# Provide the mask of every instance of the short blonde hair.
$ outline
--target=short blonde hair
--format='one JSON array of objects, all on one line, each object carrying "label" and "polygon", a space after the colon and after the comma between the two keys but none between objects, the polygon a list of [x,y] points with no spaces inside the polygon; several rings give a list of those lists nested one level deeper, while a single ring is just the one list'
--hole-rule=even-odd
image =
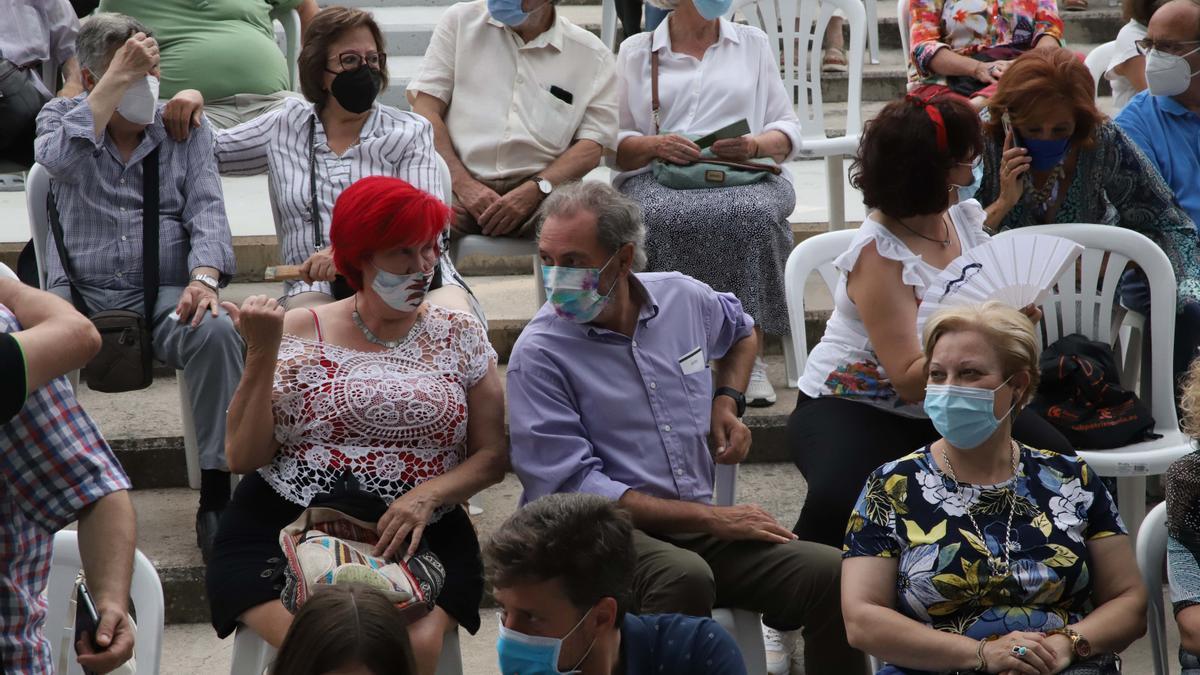
[{"label": "short blonde hair", "polygon": [[1184,380],[1181,385],[1179,407],[1181,414],[1181,427],[1187,435],[1193,438],[1200,438],[1200,359],[1193,359],[1190,364]]},{"label": "short blonde hair", "polygon": [[972,331],[980,333],[994,349],[1000,358],[1005,377],[1010,377],[1022,371],[1030,373],[1030,384],[1018,406],[1023,407],[1028,404],[1037,388],[1040,377],[1039,363],[1040,351],[1033,323],[1023,313],[998,301],[990,301],[980,305],[969,305],[941,310],[926,322],[923,336],[926,371],[933,351],[939,339],[950,333]]}]

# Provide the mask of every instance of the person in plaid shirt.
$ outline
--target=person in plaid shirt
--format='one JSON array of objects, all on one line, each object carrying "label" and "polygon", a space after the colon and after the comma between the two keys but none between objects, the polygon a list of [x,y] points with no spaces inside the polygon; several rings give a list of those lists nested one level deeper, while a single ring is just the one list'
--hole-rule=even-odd
[{"label": "person in plaid shirt", "polygon": [[109,672],[133,656],[134,634],[127,612],[136,534],[136,517],[127,491],[131,484],[93,420],[81,409],[65,374],[84,366],[100,348],[100,338],[92,324],[63,299],[0,276],[0,379],[0,476],[4,477],[0,497],[0,671],[8,675],[54,673],[49,642],[42,636],[47,600],[41,596],[48,582],[54,533],[78,518],[82,564],[101,619],[95,636],[98,652],[85,639],[76,645],[80,665],[96,672]]}]

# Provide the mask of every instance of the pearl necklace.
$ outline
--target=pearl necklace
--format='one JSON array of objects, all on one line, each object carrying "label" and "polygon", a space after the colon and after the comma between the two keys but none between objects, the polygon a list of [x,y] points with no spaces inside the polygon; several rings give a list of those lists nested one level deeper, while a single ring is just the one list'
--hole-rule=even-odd
[{"label": "pearl necklace", "polygon": [[[1010,488],[1013,492],[1005,531],[1005,540],[1002,549],[1003,558],[999,559],[989,552],[987,557],[989,565],[994,576],[1004,576],[1010,573],[1011,551],[1017,546],[1012,540],[1012,523],[1015,515],[1017,498],[1015,491]],[[956,483],[956,495],[974,530],[982,545],[986,548],[986,538],[983,531],[977,523],[963,494],[962,487],[955,474],[947,453],[944,447],[941,452],[946,469],[946,474]],[[1013,441],[1012,469],[1014,480],[1018,469],[1020,453],[1017,444]]]}]

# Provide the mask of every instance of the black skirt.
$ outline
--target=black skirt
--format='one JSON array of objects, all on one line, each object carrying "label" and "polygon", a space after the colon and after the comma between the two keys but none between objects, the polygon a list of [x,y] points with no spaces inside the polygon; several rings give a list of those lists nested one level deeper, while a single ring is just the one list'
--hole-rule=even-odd
[{"label": "black skirt", "polygon": [[[304,508],[282,498],[255,472],[242,479],[221,518],[206,576],[206,583],[213,625],[222,640],[235,631],[240,616],[252,607],[280,598],[283,577],[275,575],[283,557],[279,542],[280,530],[300,516]],[[479,608],[483,594],[483,569],[478,538],[466,512],[459,506],[425,529],[423,539],[446,567],[446,581],[436,603],[472,635],[480,628]]]}]

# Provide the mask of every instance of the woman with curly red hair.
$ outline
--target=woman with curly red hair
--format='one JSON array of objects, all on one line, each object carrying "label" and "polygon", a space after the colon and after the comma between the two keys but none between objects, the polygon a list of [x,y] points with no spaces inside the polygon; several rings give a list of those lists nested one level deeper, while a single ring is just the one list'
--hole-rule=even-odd
[{"label": "woman with curly red hair", "polygon": [[221,519],[206,577],[214,624],[222,638],[242,623],[278,647],[293,619],[280,600],[282,585],[273,579],[280,558],[279,530],[297,518],[317,495],[338,495],[347,483],[379,498],[377,555],[387,558],[414,553],[423,542],[440,559],[446,580],[432,613],[410,625],[408,631],[420,673],[433,674],[443,634],[458,625],[477,632],[483,588],[479,544],[462,504],[479,491],[500,481],[507,467],[503,391],[485,329],[472,314],[430,304],[424,299],[439,256],[438,237],[452,214],[440,200],[396,178],[367,177],[343,190],[333,210],[331,237],[337,269],[356,291],[351,297],[313,308],[283,309],[265,295],[248,298],[241,308],[225,303],[247,344],[245,373],[229,408],[226,454],[231,470],[245,475]]},{"label": "woman with curly red hair", "polygon": [[[986,226],[994,231],[1047,223],[1109,223],[1139,232],[1154,241],[1170,259],[1178,286],[1175,355],[1175,373],[1183,373],[1200,343],[1200,267],[1195,226],[1157,170],[1133,141],[1095,107],[1093,78],[1074,53],[1062,48],[1025,54],[1013,63],[988,106],[990,120],[985,129],[982,182],[976,196],[987,210]],[[1148,315],[1150,294],[1139,273],[1126,276],[1121,301],[1127,307]]]}]

